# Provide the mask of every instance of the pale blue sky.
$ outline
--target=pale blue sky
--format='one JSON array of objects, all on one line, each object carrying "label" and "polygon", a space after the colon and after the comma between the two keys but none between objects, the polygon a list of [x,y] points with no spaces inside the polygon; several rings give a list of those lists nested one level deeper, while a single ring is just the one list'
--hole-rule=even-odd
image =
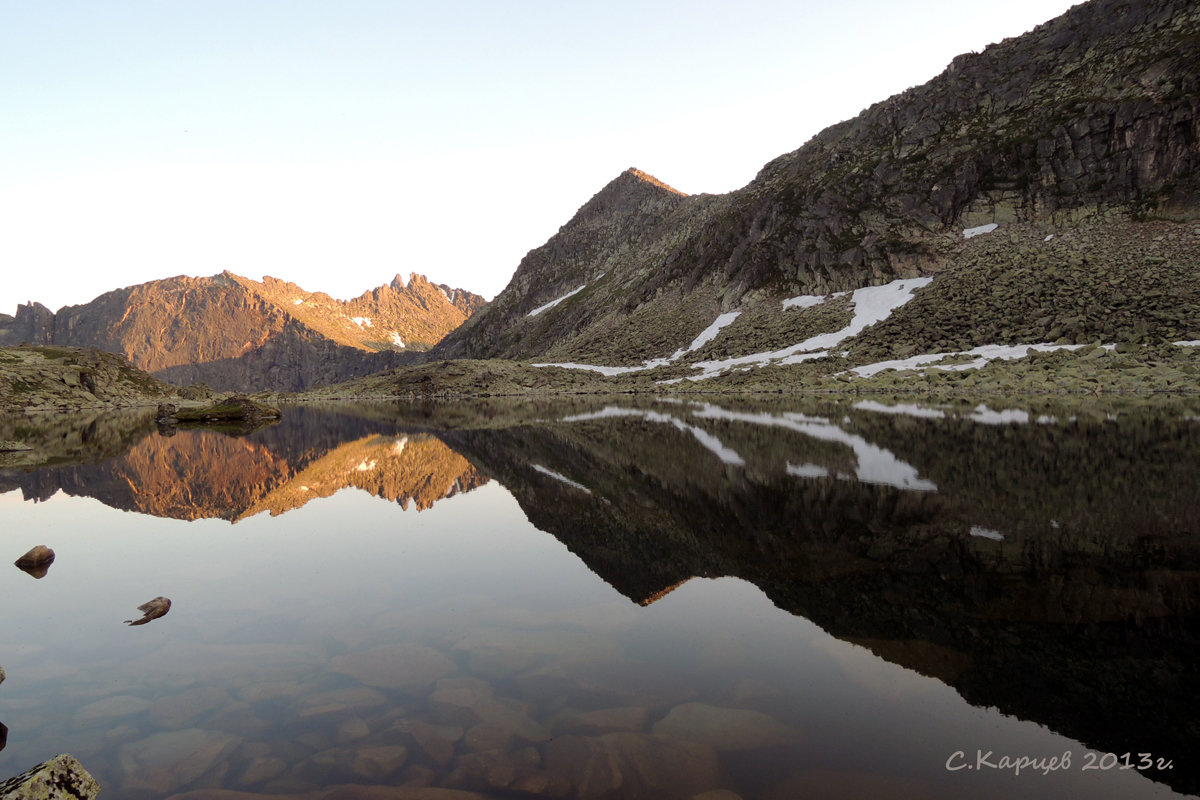
[{"label": "pale blue sky", "polygon": [[1022,0],[970,6],[958,0],[803,2],[473,2],[182,0],[146,2],[0,2],[0,312],[13,313],[17,303],[35,299],[53,308],[83,302],[109,289],[178,274],[211,275],[226,269],[256,279],[270,275],[346,298],[413,271],[490,297],[504,287],[523,254],[545,242],[595,191],[633,165],[686,192],[726,192],[746,184],[766,161],[800,146],[817,131],[940,72],[953,56],[1021,33],[1069,8],[1063,0]]}]

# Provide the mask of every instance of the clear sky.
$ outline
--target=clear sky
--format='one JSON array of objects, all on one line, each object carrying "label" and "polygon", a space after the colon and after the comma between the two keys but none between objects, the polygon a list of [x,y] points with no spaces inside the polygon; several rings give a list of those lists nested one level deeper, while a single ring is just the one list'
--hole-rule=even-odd
[{"label": "clear sky", "polygon": [[346,299],[411,271],[491,297],[505,286],[523,255],[546,241],[582,204],[623,170],[634,165],[686,193],[724,193],[747,184],[766,161],[799,147],[823,128],[941,72],[953,56],[1023,32],[1067,10],[1064,0],[964,3],[959,0],[804,0],[543,2],[539,1],[271,0],[0,0],[0,313],[13,313],[18,303],[36,299],[55,310],[119,287],[175,275],[212,275],[226,269],[256,279],[268,274]]}]

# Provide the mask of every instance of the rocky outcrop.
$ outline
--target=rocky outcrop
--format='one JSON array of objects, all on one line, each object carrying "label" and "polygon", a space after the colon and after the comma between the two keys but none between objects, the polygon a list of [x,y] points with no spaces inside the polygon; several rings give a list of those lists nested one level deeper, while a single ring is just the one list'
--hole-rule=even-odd
[{"label": "rocky outcrop", "polygon": [[268,277],[259,283],[227,272],[208,278],[176,277],[111,291],[84,305],[66,307],[53,314],[39,303],[20,306],[15,317],[0,316],[0,344],[38,343],[93,347],[127,356],[136,366],[174,383],[204,382],[219,390],[297,390],[376,372],[410,360],[407,352],[427,349],[467,318],[467,311],[480,307],[483,298],[460,289],[443,289],[414,273],[407,284],[400,277],[351,301],[343,301]]},{"label": "rocky outcrop", "polygon": [[[767,164],[747,187],[725,196],[683,197],[631,169],[605,188],[549,241],[522,260],[511,283],[487,308],[437,346],[435,356],[520,357],[621,365],[666,355],[686,345],[722,311],[755,309],[791,295],[820,294],[941,271],[961,256],[964,229],[988,223],[1040,226],[1043,235],[1069,229],[1079,220],[1114,208],[1135,219],[1194,219],[1200,211],[1200,30],[1200,9],[1185,0],[1092,0],[1022,36],[955,59],[941,75],[823,131],[802,147]],[[531,317],[530,312],[558,297],[564,301]]]},{"label": "rocky outcrop", "polygon": [[108,408],[153,405],[161,398],[173,394],[175,388],[134,367],[122,356],[91,349],[68,347],[0,347],[0,410],[8,411],[77,408]]}]

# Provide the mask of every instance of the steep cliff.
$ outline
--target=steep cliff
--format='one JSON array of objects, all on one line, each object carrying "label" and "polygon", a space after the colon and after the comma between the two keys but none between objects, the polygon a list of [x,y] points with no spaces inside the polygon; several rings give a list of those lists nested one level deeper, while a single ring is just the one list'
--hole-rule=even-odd
[{"label": "steep cliff", "polygon": [[[969,279],[978,266],[964,230],[993,223],[1001,227],[999,260],[1010,274],[1025,264],[1029,241],[1074,231],[1086,219],[1135,236],[1144,220],[1179,221],[1197,218],[1200,197],[1200,8],[1185,0],[1092,0],[1022,36],[956,58],[942,74],[818,134],[804,146],[767,164],[747,187],[727,195],[684,197],[634,169],[620,176],[587,203],[556,235],[521,261],[512,281],[489,307],[440,343],[435,357],[533,357],[622,365],[665,356],[687,345],[723,311],[763,312],[766,326],[784,325],[780,298],[822,294],[935,273],[945,285]],[[1077,266],[1077,253],[1054,251],[1032,267],[1040,271]],[[1148,317],[1136,313],[1112,334],[1132,336]],[[1194,279],[1198,244],[1192,239],[1185,282]],[[1023,308],[995,326],[1000,330],[1028,320]],[[1010,226],[1024,241],[1007,242]],[[1121,296],[1136,298],[1137,285]],[[1191,224],[1178,233],[1191,238]]]},{"label": "steep cliff", "polygon": [[176,277],[111,291],[84,305],[66,307],[53,314],[39,303],[20,306],[15,317],[0,317],[0,343],[50,343],[97,348],[126,355],[136,366],[176,383],[205,382],[218,389],[253,390],[260,389],[293,390],[363,375],[405,362],[408,350],[425,350],[466,319],[466,310],[480,307],[483,298],[460,289],[445,290],[414,273],[407,284],[400,278],[346,302],[269,277],[260,283],[227,272],[207,278]]}]

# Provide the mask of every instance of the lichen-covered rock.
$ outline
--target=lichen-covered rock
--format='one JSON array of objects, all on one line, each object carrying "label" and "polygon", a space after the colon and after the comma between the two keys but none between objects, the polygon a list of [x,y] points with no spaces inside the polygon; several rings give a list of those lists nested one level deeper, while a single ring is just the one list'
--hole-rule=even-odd
[{"label": "lichen-covered rock", "polygon": [[99,794],[100,788],[98,783],[71,754],[62,754],[0,784],[0,800],[90,800]]}]

